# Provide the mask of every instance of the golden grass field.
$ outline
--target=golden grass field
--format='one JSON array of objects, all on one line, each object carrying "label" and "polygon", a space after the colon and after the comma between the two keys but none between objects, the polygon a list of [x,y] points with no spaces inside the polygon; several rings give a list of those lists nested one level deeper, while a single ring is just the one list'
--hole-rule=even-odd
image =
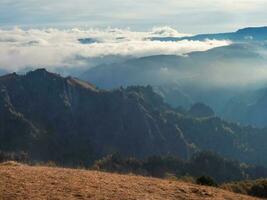
[{"label": "golden grass field", "polygon": [[0,164],[0,199],[5,200],[28,199],[32,200],[49,199],[53,200],[60,199],[64,200],[73,199],[106,200],[166,200],[193,199],[197,200],[202,199],[214,199],[218,200],[223,199],[231,200],[250,199],[254,199],[253,197],[243,196],[219,189],[210,187],[200,186],[184,182],[164,180],[130,175],[121,175],[85,170],[58,168],[49,167],[31,166],[24,165],[12,162]]}]

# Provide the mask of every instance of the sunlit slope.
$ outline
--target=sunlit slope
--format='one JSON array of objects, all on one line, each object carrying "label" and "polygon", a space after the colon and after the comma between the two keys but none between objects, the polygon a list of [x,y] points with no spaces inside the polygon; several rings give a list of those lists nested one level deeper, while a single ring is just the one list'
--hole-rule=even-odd
[{"label": "sunlit slope", "polygon": [[101,200],[105,199],[116,200],[142,200],[151,199],[155,200],[200,199],[232,199],[236,200],[241,199],[254,199],[251,197],[243,196],[214,188],[200,186],[182,182],[164,180],[135,176],[111,174],[93,171],[45,167],[33,167],[12,163],[8,163],[0,165],[0,198],[3,199],[84,199]]}]

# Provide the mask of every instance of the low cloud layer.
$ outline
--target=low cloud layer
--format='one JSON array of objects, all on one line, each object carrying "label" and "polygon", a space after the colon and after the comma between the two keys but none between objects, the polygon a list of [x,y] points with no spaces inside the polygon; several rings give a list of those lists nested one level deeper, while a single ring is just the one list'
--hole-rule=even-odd
[{"label": "low cloud layer", "polygon": [[180,37],[185,35],[169,27],[159,27],[147,32],[135,32],[130,30],[114,29],[109,28],[104,30],[96,29],[70,29],[66,30],[52,29],[34,29],[24,30],[17,28],[8,30],[0,29],[0,68],[10,71],[15,71],[20,70],[26,67],[45,67],[49,68],[58,67],[90,67],[94,65],[94,61],[98,60],[98,64],[105,61],[104,57],[139,57],[162,54],[183,55],[193,51],[204,51],[212,48],[230,44],[230,41],[218,41],[214,40],[204,41],[189,41],[169,42],[151,41],[145,38],[158,36],[169,37],[167,36]]}]

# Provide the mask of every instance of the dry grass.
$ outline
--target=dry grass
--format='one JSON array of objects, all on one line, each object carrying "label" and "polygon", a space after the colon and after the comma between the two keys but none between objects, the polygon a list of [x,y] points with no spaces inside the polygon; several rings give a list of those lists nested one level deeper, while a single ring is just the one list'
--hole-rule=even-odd
[{"label": "dry grass", "polygon": [[243,196],[219,189],[195,185],[188,183],[135,176],[119,175],[94,171],[78,170],[58,168],[48,167],[33,167],[17,164],[11,163],[0,164],[0,199],[6,200],[27,199],[32,199],[36,200],[43,199],[79,199],[102,200],[167,200],[190,199],[229,199],[237,200],[242,199],[254,199],[251,197]]},{"label": "dry grass", "polygon": [[0,164],[0,166],[20,166],[23,164],[13,161],[6,161],[8,162],[4,162]]}]

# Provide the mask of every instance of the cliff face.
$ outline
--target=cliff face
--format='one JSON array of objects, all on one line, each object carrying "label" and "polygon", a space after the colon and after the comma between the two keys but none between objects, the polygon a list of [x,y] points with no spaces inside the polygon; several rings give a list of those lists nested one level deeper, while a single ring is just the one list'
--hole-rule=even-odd
[{"label": "cliff face", "polygon": [[217,117],[211,115],[212,111],[204,106],[197,107],[197,117],[191,114],[182,112],[173,109],[163,102],[162,98],[153,91],[152,87],[130,87],[107,91],[98,89],[93,85],[70,77],[64,78],[56,74],[50,73],[43,69],[39,69],[20,76],[15,74],[11,74],[0,77],[0,152],[18,152],[23,151],[29,154],[31,159],[45,161],[51,160],[66,165],[89,164],[94,160],[111,153],[119,153],[125,156],[133,156],[139,158],[143,158],[154,155],[174,155],[183,158],[188,158],[191,153],[198,150],[210,150],[225,156],[245,162],[255,164],[267,165],[266,153],[267,149],[265,142],[267,138],[266,129],[258,129],[250,127],[244,127],[224,121]]},{"label": "cliff face", "polygon": [[101,91],[91,84],[72,78],[63,78],[55,74],[49,73],[43,69],[39,69],[23,76],[19,76],[15,74],[4,76],[0,78],[0,108],[1,112],[0,119],[1,126],[0,133],[0,150],[7,151],[22,150],[28,152],[35,158],[48,160],[48,159],[71,162],[72,159],[79,160],[89,160],[110,153],[119,152],[128,156],[145,157],[151,155],[178,155],[185,158],[188,153],[188,147],[186,141],[183,139],[181,131],[175,126],[165,121],[160,114],[161,110],[169,108],[162,101],[160,97],[155,94],[150,87],[132,87],[125,89],[110,91]]}]

